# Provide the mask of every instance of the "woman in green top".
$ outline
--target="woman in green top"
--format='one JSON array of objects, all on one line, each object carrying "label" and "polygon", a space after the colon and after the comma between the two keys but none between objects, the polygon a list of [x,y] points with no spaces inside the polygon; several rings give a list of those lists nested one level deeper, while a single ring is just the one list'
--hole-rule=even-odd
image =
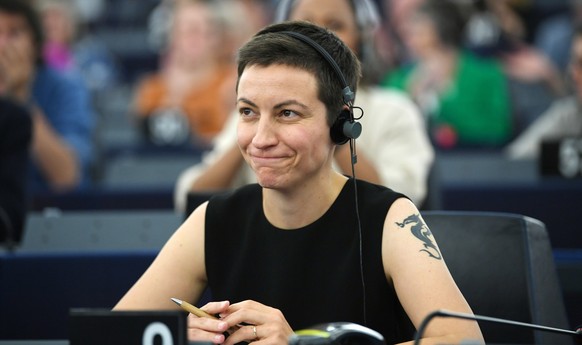
[{"label": "woman in green top", "polygon": [[413,13],[403,34],[403,38],[416,60],[413,64],[401,67],[385,76],[382,85],[401,89],[409,93],[419,105],[427,117],[430,125],[430,134],[436,146],[442,148],[465,147],[498,147],[504,145],[511,138],[512,128],[510,97],[506,78],[501,66],[496,60],[480,58],[462,49],[463,19],[456,6],[446,1],[434,1],[428,0],[417,8]]}]

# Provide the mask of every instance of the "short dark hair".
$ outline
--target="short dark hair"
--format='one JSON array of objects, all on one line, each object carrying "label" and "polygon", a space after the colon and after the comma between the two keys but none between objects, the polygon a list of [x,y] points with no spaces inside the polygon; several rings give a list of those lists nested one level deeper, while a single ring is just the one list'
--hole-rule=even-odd
[{"label": "short dark hair", "polygon": [[304,21],[292,21],[270,25],[261,30],[239,50],[238,59],[238,80],[247,67],[255,65],[266,67],[279,64],[298,68],[308,71],[315,76],[318,87],[318,97],[325,105],[327,109],[327,118],[330,125],[334,122],[345,104],[342,95],[343,83],[331,65],[317,50],[300,40],[279,32],[286,31],[292,31],[305,35],[317,43],[329,53],[339,67],[348,85],[355,94],[361,73],[360,64],[356,56],[334,33],[326,29]]},{"label": "short dark hair", "polygon": [[43,30],[39,14],[29,0],[0,0],[0,12],[6,13],[19,16],[23,18],[32,34],[33,42],[36,56],[35,57],[38,64],[42,63],[42,51],[44,40]]}]

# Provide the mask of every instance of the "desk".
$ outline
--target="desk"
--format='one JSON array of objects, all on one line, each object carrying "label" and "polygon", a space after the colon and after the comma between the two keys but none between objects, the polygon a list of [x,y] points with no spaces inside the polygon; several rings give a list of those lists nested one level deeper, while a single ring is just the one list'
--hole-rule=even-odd
[{"label": "desk", "polygon": [[103,251],[99,252],[65,252],[43,253],[28,252],[0,253],[0,339],[67,339],[68,315],[70,308],[112,308],[115,304],[140,276],[154,259],[157,251],[133,251],[121,252]]},{"label": "desk", "polygon": [[[70,344],[69,340],[0,340],[0,345],[68,345]],[[189,345],[212,345],[212,343],[202,342],[188,342]]]},{"label": "desk", "polygon": [[69,341],[67,340],[0,340],[0,345],[69,345]]},{"label": "desk", "polygon": [[[31,251],[0,252],[0,339],[68,339],[68,327],[69,309],[74,308],[112,308],[148,267],[157,254],[158,250],[103,250],[88,250],[80,252],[66,251],[41,252]],[[203,304],[210,300],[210,295],[207,290],[199,302]],[[172,301],[168,300],[169,306],[174,306]]]},{"label": "desk", "polygon": [[582,220],[579,215],[582,210],[582,179],[546,178],[539,176],[536,161],[511,161],[496,153],[451,153],[437,155],[434,171],[434,187],[435,201],[432,207],[445,210],[470,210],[517,213],[529,216],[540,220],[546,224],[553,248],[582,248],[582,237],[579,233],[582,229]]},{"label": "desk", "polygon": [[173,195],[174,187],[172,183],[166,185],[162,185],[134,187],[108,187],[100,186],[89,188],[79,191],[60,193],[38,193],[33,196],[29,211],[41,211],[47,208],[57,208],[63,210],[167,210],[173,210]]},{"label": "desk", "polygon": [[[69,345],[69,340],[0,340],[0,345]],[[212,345],[211,343],[197,342],[190,342],[187,344],[194,345]]]}]

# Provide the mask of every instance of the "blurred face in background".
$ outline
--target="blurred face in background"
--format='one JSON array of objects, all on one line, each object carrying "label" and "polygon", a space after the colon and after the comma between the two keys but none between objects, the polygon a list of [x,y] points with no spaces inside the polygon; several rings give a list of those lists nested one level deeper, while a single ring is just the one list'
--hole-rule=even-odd
[{"label": "blurred face in background", "polygon": [[31,55],[34,50],[34,45],[31,31],[30,30],[25,19],[18,15],[0,11],[0,54],[4,54],[9,49],[16,49],[20,51],[26,52]]},{"label": "blurred face in background", "polygon": [[357,54],[358,53],[359,33],[354,13],[349,0],[296,0],[290,15],[290,20],[305,20],[333,31],[345,44]]},{"label": "blurred face in background", "polygon": [[74,38],[74,20],[70,9],[65,8],[61,5],[56,5],[54,6],[48,6],[42,10],[41,15],[42,15],[43,27],[45,31],[45,37],[47,42],[56,43],[64,45],[68,45]]},{"label": "blurred face in background", "polygon": [[582,100],[582,35],[578,35],[574,37],[572,42],[572,46],[570,66],[570,71],[574,84],[574,88],[577,96],[579,100]]},{"label": "blurred face in background", "polygon": [[34,65],[37,53],[35,51],[33,36],[31,31],[25,19],[19,15],[6,12],[0,11],[0,92],[4,92],[6,87],[12,82],[9,80],[10,70],[13,69],[21,70],[20,66],[26,66],[21,64],[28,64],[29,69]]},{"label": "blurred face in background", "polygon": [[402,39],[404,32],[404,28],[410,16],[419,6],[424,0],[383,0],[384,7],[384,11],[387,19],[387,24],[393,28],[396,34]]},{"label": "blurred face in background", "polygon": [[403,26],[402,40],[413,57],[421,60],[429,56],[434,52],[442,48],[442,46],[433,22],[428,16],[417,12],[418,13],[411,14],[408,21]]},{"label": "blurred face in background", "polygon": [[220,33],[210,9],[203,4],[191,1],[182,1],[176,8],[173,26],[170,35],[170,53],[173,58],[178,59],[180,63],[185,63],[193,65],[203,64],[214,58],[214,54],[218,50]]}]

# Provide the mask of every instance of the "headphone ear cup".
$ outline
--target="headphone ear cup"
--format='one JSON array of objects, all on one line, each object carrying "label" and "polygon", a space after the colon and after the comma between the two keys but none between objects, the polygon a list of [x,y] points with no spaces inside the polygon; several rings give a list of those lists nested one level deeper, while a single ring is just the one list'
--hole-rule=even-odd
[{"label": "headphone ear cup", "polygon": [[340,113],[332,125],[330,129],[330,135],[332,140],[335,144],[340,145],[344,144],[351,139],[357,139],[361,133],[362,128],[360,123],[357,122],[352,119],[352,115],[350,110],[344,108]]},{"label": "headphone ear cup", "polygon": [[343,132],[343,126],[349,119],[349,110],[345,109],[340,112],[340,113],[330,128],[330,135],[332,140],[335,144],[340,145],[345,144],[349,139]]}]

